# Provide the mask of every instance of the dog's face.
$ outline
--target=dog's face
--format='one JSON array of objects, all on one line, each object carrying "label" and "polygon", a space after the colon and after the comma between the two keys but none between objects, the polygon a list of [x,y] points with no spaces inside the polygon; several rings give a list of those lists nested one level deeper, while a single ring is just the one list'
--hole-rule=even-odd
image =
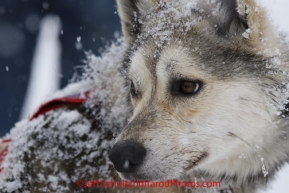
[{"label": "dog's face", "polygon": [[[196,169],[220,175],[224,174],[233,175],[237,172],[247,175],[253,173],[260,173],[263,166],[257,167],[250,165],[251,161],[259,162],[260,158],[254,149],[272,141],[275,127],[274,119],[276,110],[274,105],[270,105],[270,100],[260,84],[261,71],[266,53],[258,54],[262,43],[244,40],[244,31],[249,28],[244,18],[236,18],[236,22],[223,14],[231,14],[227,7],[236,6],[236,2],[227,6],[228,1],[213,2],[221,6],[219,16],[226,20],[219,23],[211,23],[219,19],[211,19],[204,11],[215,6],[199,1],[198,5],[202,7],[203,11],[196,7],[190,14],[178,19],[193,24],[188,29],[181,32],[180,28],[185,29],[183,25],[179,28],[171,29],[171,24],[153,31],[151,26],[159,26],[159,20],[166,18],[170,21],[176,21],[168,10],[169,3],[160,5],[155,1],[127,1],[120,0],[118,4],[120,8],[124,30],[131,25],[138,26],[137,35],[130,32],[124,31],[127,41],[132,44],[132,49],[127,76],[130,84],[130,97],[134,111],[130,122],[119,136],[110,156],[121,176],[126,179],[175,179]],[[129,19],[126,12],[133,11],[127,7],[132,6],[137,11],[134,15],[146,15],[141,23],[133,24],[137,19]],[[155,33],[168,31],[170,29],[169,35],[162,39],[163,33],[159,36],[150,36],[148,31],[151,30]],[[155,15],[141,14],[145,10],[150,10]],[[240,155],[250,159],[247,163],[240,159]],[[221,26],[223,22],[226,26]],[[203,19],[199,19],[201,15]]]}]

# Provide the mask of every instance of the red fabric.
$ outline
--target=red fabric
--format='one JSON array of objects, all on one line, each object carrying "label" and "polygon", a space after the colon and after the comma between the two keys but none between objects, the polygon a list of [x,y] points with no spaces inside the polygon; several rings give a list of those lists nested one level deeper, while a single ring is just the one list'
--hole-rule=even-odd
[{"label": "red fabric", "polygon": [[[8,152],[8,145],[11,141],[11,139],[6,139],[8,140],[3,140],[1,143],[7,146],[0,152],[0,167],[1,165],[4,160],[4,159],[6,156]],[[0,174],[2,172],[3,168],[0,168]]]},{"label": "red fabric", "polygon": [[31,116],[30,120],[32,120],[36,118],[41,115],[43,115],[48,112],[52,110],[55,110],[67,104],[80,104],[84,103],[87,99],[89,95],[89,92],[86,92],[84,98],[76,97],[71,97],[57,98],[50,101],[41,105],[37,111]]},{"label": "red fabric", "polygon": [[[36,118],[41,115],[43,115],[48,112],[63,107],[64,105],[73,104],[82,104],[88,99],[89,93],[90,92],[85,92],[84,97],[74,96],[70,96],[61,98],[57,98],[50,101],[41,105],[37,111],[31,116],[30,121]],[[9,144],[11,141],[11,139],[6,139],[1,142],[1,144],[7,145],[0,153],[0,167],[2,163],[8,152],[8,148]],[[3,169],[1,166],[0,169],[0,173],[1,173]]]}]

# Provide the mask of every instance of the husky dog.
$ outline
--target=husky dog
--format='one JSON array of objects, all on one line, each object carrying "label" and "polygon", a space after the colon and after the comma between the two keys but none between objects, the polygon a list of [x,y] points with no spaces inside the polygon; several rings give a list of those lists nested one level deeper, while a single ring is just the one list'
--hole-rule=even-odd
[{"label": "husky dog", "polygon": [[287,99],[288,67],[288,51],[282,38],[274,31],[264,9],[253,0],[117,0],[124,36],[129,46],[127,59],[125,63],[130,90],[129,99],[133,107],[133,114],[131,120],[118,137],[109,156],[120,176],[125,179],[132,180],[137,179],[156,180],[179,179],[199,179],[219,181],[232,187],[231,192],[254,192],[261,187],[265,187],[267,181],[273,177],[276,170],[288,160],[289,152]]}]

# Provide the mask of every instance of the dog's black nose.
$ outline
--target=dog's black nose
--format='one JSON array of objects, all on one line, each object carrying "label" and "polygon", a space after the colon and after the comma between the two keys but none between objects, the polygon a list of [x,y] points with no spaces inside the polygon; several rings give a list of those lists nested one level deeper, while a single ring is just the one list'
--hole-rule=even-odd
[{"label": "dog's black nose", "polygon": [[112,162],[114,164],[114,168],[119,172],[128,173],[132,173],[135,171],[142,161],[146,154],[146,151],[144,147],[140,144],[136,142],[132,141],[126,141],[124,142],[116,143],[111,150],[109,154],[109,158]]}]

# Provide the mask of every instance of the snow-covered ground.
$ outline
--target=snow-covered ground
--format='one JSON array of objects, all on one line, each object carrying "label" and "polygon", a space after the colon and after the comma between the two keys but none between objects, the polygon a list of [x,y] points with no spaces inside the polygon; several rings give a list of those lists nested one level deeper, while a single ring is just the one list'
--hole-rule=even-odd
[{"label": "snow-covered ground", "polygon": [[[276,31],[279,30],[289,33],[289,20],[288,22],[289,14],[289,10],[288,12],[289,5],[289,1],[287,0],[259,0],[259,2],[265,6],[269,13],[273,23],[276,28]],[[269,184],[270,188],[268,190],[264,191],[260,191],[260,193],[283,193],[288,192],[289,188],[289,166],[288,164],[276,175],[276,180]],[[289,40],[289,38],[286,39]]]}]

